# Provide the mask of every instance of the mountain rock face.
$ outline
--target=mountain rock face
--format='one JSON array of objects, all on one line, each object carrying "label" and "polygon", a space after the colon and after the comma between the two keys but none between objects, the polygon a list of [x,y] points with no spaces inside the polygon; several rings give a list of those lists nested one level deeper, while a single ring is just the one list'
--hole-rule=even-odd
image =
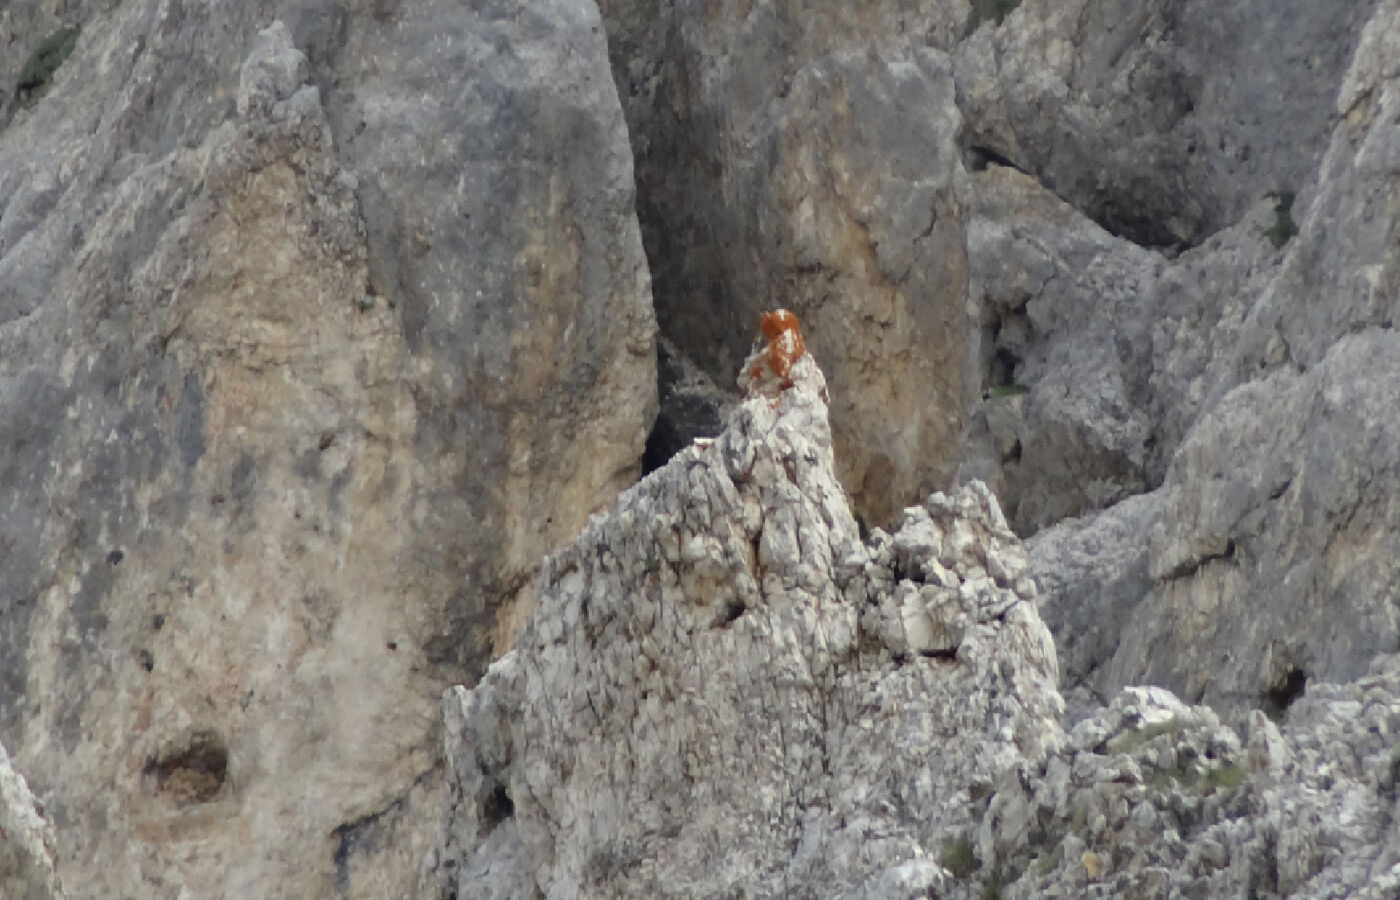
[{"label": "mountain rock face", "polygon": [[0,746],[0,895],[18,900],[62,900],[64,895],[55,871],[56,837],[52,824],[44,815],[44,806],[34,798],[22,776],[12,768],[7,752]]},{"label": "mountain rock face", "polygon": [[978,482],[906,510],[899,529],[860,540],[833,471],[820,374],[808,359],[789,390],[750,396],[715,442],[692,447],[629,492],[544,565],[536,614],[513,649],[472,689],[456,687],[443,696],[450,793],[439,844],[425,861],[422,896],[467,898],[719,896],[792,897],[1390,897],[1400,888],[1400,844],[1392,824],[1400,766],[1400,656],[1384,655],[1354,684],[1312,686],[1281,727],[1255,709],[1242,736],[1208,707],[1187,705],[1162,688],[1128,687],[1063,732],[1055,653],[1038,615],[1026,557],[986,488]]},{"label": "mountain rock face", "polygon": [[897,2],[800,6],[775,1],[661,4],[603,0],[614,70],[628,118],[637,169],[639,214],[653,272],[657,315],[662,332],[718,382],[728,382],[744,356],[761,310],[791,307],[803,320],[809,345],[831,380],[832,425],[839,472],[861,515],[873,525],[895,521],[906,503],[951,482],[964,414],[978,386],[977,322],[965,303],[967,276],[964,223],[968,187],[955,142],[961,125],[949,50],[967,8],[957,2]]},{"label": "mountain rock face", "polygon": [[808,355],[794,367],[791,389],[754,389],[715,442],[687,450],[622,497],[542,569],[536,613],[516,644],[471,691],[457,687],[443,698],[452,799],[442,845],[429,862],[424,885],[441,897],[778,896],[890,897],[944,891],[950,879],[938,856],[964,852],[987,790],[1009,767],[1041,756],[1061,739],[1054,647],[1035,610],[1036,591],[1022,551],[988,492],[978,484],[908,509],[893,535],[877,530],[863,543],[834,472],[823,377]]},{"label": "mountain rock face", "polygon": [[[1142,454],[1141,482],[1150,491],[1119,507],[1049,528],[1031,540],[1031,555],[1046,592],[1045,616],[1065,646],[1079,646],[1065,671],[1085,673],[1080,684],[1105,699],[1125,683],[1161,684],[1237,718],[1254,708],[1287,703],[1313,678],[1342,682],[1362,675],[1375,655],[1400,647],[1400,621],[1392,599],[1400,593],[1395,416],[1400,346],[1393,329],[1400,289],[1400,133],[1393,124],[1400,107],[1400,3],[1380,3],[1362,33],[1334,104],[1335,129],[1311,180],[1291,207],[1297,233],[1277,251],[1259,240],[1265,222],[1280,216],[1266,207],[1173,261],[1140,293],[1158,301],[1151,327],[1118,326],[1119,341],[1106,364],[1061,368],[1076,375],[1080,397],[1092,397],[1100,384],[1127,383],[1135,371],[1146,405],[1116,403],[1100,423],[1149,423],[1155,446]],[[1027,358],[1076,346],[1068,335],[1031,339]],[[1108,320],[1119,323],[1142,321],[1130,306],[1116,305]],[[1025,303],[1031,318],[1050,318],[1034,298]],[[1044,388],[1036,386],[1020,402],[1033,409]],[[1086,565],[1083,552],[1091,548],[1099,560]],[[1099,328],[1105,346],[1115,328]],[[1104,294],[1117,296],[1131,280]]]},{"label": "mountain rock face", "polygon": [[[631,896],[1362,896],[1394,894],[1395,659],[1400,643],[1400,395],[1400,0],[881,0],[871,3],[434,0],[13,0],[0,6],[0,739],[0,893],[94,897]],[[785,385],[760,365],[731,390],[761,311],[783,305],[802,316],[809,351]]]},{"label": "mountain rock face", "polygon": [[1400,724],[1400,657],[1377,657],[1372,671],[1347,686],[1318,684],[1289,709],[1288,724],[1281,729],[1257,709],[1250,715],[1244,739],[1206,707],[1188,706],[1160,688],[1129,688],[1073,728],[1061,750],[1006,777],[992,796],[978,832],[978,852],[988,883],[1004,898],[1075,897],[1342,897],[1378,900],[1400,893],[1400,842],[1393,824],[1400,764],[1393,737]]},{"label": "mountain rock face", "polygon": [[[523,19],[514,4],[265,3],[135,0],[65,8],[82,33],[49,82],[7,105],[0,152],[0,738],[54,822],[56,866],[72,897],[231,897],[404,896],[439,806],[438,699],[445,686],[475,677],[489,662],[495,617],[546,554],[636,477],[655,402],[654,335],[645,262],[633,210],[630,156],[595,7],[573,2],[534,4]],[[5,22],[44,21],[34,8]]]},{"label": "mountain rock face", "polygon": [[956,48],[959,104],[965,115],[964,144],[1027,172],[1110,232],[1148,246],[1191,246],[1239,220],[1265,193],[1299,191],[1311,176],[1332,127],[1331,104],[1375,0],[1348,0],[1323,6],[1300,0],[1262,6],[1253,0],[1073,0],[1066,2],[1027,0],[1007,16],[1002,28],[984,27]]}]

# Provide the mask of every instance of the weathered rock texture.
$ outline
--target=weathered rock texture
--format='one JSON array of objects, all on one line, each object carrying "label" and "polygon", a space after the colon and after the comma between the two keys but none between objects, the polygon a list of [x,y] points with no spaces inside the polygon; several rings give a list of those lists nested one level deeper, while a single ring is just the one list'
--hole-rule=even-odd
[{"label": "weathered rock texture", "polygon": [[803,9],[780,1],[658,4],[603,0],[615,73],[627,112],[638,171],[639,212],[653,270],[658,320],[663,332],[719,382],[727,382],[747,351],[760,310],[788,306],[803,319],[809,346],[830,378],[832,423],[838,469],[860,513],[873,524],[893,521],[905,504],[950,483],[966,406],[979,390],[974,321],[966,309],[965,176],[955,142],[960,125],[948,49],[966,13],[965,3],[945,2],[812,5]]},{"label": "weathered rock texture", "polygon": [[1400,890],[1400,843],[1393,821],[1400,776],[1400,656],[1383,655],[1352,685],[1313,685],[1280,726],[1256,709],[1243,738],[1208,707],[1186,705],[1161,688],[1127,688],[1062,732],[1055,657],[1038,617],[1023,552],[985,488],[976,483],[908,510],[898,531],[859,541],[832,470],[819,373],[807,362],[793,389],[746,400],[717,442],[688,450],[631,491],[544,566],[537,612],[517,644],[472,690],[457,686],[443,697],[451,792],[441,842],[425,860],[423,893],[440,897],[1132,897],[1392,897]]},{"label": "weathered rock texture", "polygon": [[622,114],[610,81],[596,8],[582,2],[451,4],[130,1],[65,6],[83,35],[40,99],[14,106],[0,142],[0,738],[55,822],[57,868],[73,897],[236,897],[403,896],[410,888],[440,790],[438,696],[486,667],[494,616],[544,555],[636,476],[655,401],[653,329]]},{"label": "weathered rock texture", "polygon": [[32,795],[23,777],[12,768],[8,754],[0,746],[0,896],[17,900],[61,900],[64,896],[55,870],[56,840],[52,825],[43,815],[44,808]]},{"label": "weathered rock texture", "polygon": [[1042,897],[1385,898],[1400,895],[1400,839],[1393,824],[1400,764],[1394,736],[1400,727],[1400,657],[1380,657],[1373,672],[1347,686],[1319,685],[1290,709],[1288,725],[1281,730],[1261,712],[1253,712],[1244,741],[1205,707],[1189,707],[1161,689],[1129,689],[1072,730],[1063,749],[1005,779],[991,799],[977,838],[983,877],[1005,899]]},{"label": "weathered rock texture", "polygon": [[631,490],[543,567],[537,613],[515,646],[471,691],[457,687],[443,698],[453,796],[442,845],[428,861],[424,885],[443,897],[766,896],[885,897],[944,892],[951,880],[938,858],[965,848],[987,789],[1009,767],[1037,759],[1060,738],[1055,653],[1038,615],[1024,555],[987,490],[978,484],[907,510],[899,530],[862,541],[834,473],[822,377],[808,355],[794,369],[795,387],[777,394],[772,383],[739,406],[718,441],[688,450]]},{"label": "weathered rock texture", "polygon": [[[1373,655],[1400,647],[1400,625],[1393,599],[1400,593],[1395,416],[1400,354],[1393,327],[1400,291],[1400,208],[1394,188],[1400,176],[1400,133],[1393,124],[1400,108],[1400,3],[1379,4],[1361,37],[1335,104],[1336,126],[1315,175],[1291,208],[1299,232],[1278,251],[1263,233],[1276,215],[1267,205],[1173,262],[1106,275],[1107,288],[1078,290],[1077,299],[1108,298],[1097,327],[1057,329],[1050,310],[1072,308],[1038,287],[1024,304],[1031,334],[1019,372],[1032,384],[1020,404],[1067,397],[1077,410],[1071,421],[1100,423],[1098,434],[1116,436],[1133,427],[1151,438],[1136,458],[1124,453],[1111,492],[1128,493],[1135,478],[1152,491],[1126,508],[1063,524],[1036,537],[1031,552],[1047,592],[1046,615],[1066,651],[1066,672],[1083,673],[1083,685],[1105,696],[1127,683],[1155,682],[1235,716],[1255,707],[1288,702],[1312,678],[1347,681],[1364,672]],[[1020,438],[1020,468],[1056,471],[1029,450],[1046,430],[1030,412],[985,427],[1003,443]],[[1012,520],[1027,531],[1052,519],[1025,505],[1052,491],[1032,473],[1004,475],[1006,485],[1023,484]],[[1026,246],[1075,247],[1068,230],[1032,224]],[[1064,255],[1042,253],[1044,283],[1063,283]],[[1074,329],[1097,335],[1099,361],[1069,334]],[[1046,365],[1038,360],[1062,353],[1079,361]],[[1093,398],[1109,398],[1101,417],[1088,411]],[[1078,445],[1111,448],[1114,440],[1095,437]],[[985,463],[967,471],[997,481]]]},{"label": "weathered rock texture", "polygon": [[965,144],[1025,170],[1111,232],[1147,245],[1190,245],[1237,220],[1266,193],[1299,190],[1309,178],[1331,130],[1330,104],[1374,0],[1350,0],[1324,6],[1301,0],[1263,5],[1251,0],[1072,0],[1025,0],[999,28],[983,27],[957,49],[959,105],[966,117]]}]

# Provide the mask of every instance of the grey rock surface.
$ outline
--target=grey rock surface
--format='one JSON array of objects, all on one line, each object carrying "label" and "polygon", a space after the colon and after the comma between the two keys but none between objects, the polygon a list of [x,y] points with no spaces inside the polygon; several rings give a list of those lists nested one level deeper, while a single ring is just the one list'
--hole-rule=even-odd
[{"label": "grey rock surface", "polygon": [[[63,6],[83,34],[43,95],[0,109],[0,736],[56,826],[55,865],[72,897],[245,897],[402,896],[411,888],[442,788],[437,712],[441,690],[486,668],[494,624],[543,556],[636,477],[655,402],[653,327],[622,112],[612,87],[596,7],[571,0],[532,5],[523,19],[514,4],[266,3],[128,0]],[[48,29],[55,3],[8,5],[4,27]]]},{"label": "grey rock surface", "polygon": [[779,2],[649,4],[607,0],[601,4],[608,29],[614,71],[627,113],[637,168],[639,213],[654,278],[660,330],[720,384],[728,380],[746,354],[761,311],[789,307],[801,318],[809,346],[830,378],[832,423],[838,470],[861,516],[873,525],[897,521],[902,506],[951,483],[965,410],[979,388],[973,340],[976,324],[966,307],[965,176],[955,141],[960,127],[949,56],[966,11],[965,2],[886,2],[801,9]]},{"label": "grey rock surface", "polygon": [[1332,126],[1331,103],[1375,0],[1320,5],[1301,0],[1285,3],[1125,0],[1025,0],[997,28],[987,23],[956,49],[959,104],[966,118],[965,144],[1024,170],[1108,231],[1148,246],[1191,246],[1238,219],[1268,193],[1301,190],[1325,149]]},{"label": "grey rock surface", "polygon": [[967,235],[971,289],[981,311],[988,388],[981,404],[972,411],[959,454],[959,479],[981,478],[996,490],[1017,533],[1028,535],[1061,519],[1092,513],[1161,484],[1172,457],[1201,412],[1232,378],[1234,384],[1248,375],[1237,373],[1247,314],[1278,273],[1284,257],[1265,235],[1274,218],[1272,201],[1258,204],[1238,223],[1172,260],[1108,234],[1023,174],[995,164],[973,176],[974,198]]},{"label": "grey rock surface", "polygon": [[536,614],[512,650],[473,689],[453,688],[443,698],[451,795],[441,845],[425,860],[424,885],[438,897],[887,896],[927,892],[943,896],[974,831],[979,800],[1006,769],[1038,758],[1061,739],[1054,648],[1038,616],[1025,556],[986,488],[977,484],[906,510],[899,529],[862,541],[834,473],[823,380],[809,354],[798,361],[790,390],[759,387],[737,408],[719,439],[686,451],[623,496],[544,566]]},{"label": "grey rock surface", "polygon": [[[1400,655],[1381,654],[1350,684],[1311,683],[1280,724],[1256,709],[1238,731],[1208,707],[1188,705],[1161,687],[1131,687],[1113,693],[1106,705],[1086,703],[1074,727],[1062,732],[1055,657],[1039,619],[1025,553],[979,482],[907,510],[899,529],[860,541],[832,471],[821,376],[808,362],[787,391],[757,391],[737,409],[718,440],[692,448],[631,490],[545,565],[536,615],[512,650],[472,689],[455,687],[442,698],[450,791],[440,842],[424,860],[422,892],[433,897],[768,897],[1129,898],[1390,897],[1400,890],[1400,847],[1393,821],[1400,776]],[[1123,502],[1082,529],[1048,529],[1035,552],[1066,555],[1066,576],[1091,565],[1098,548],[1150,527],[1164,502],[1158,494]],[[1140,558],[1113,557],[1126,583],[1147,567]]]},{"label": "grey rock surface", "polygon": [[65,896],[55,870],[56,840],[52,824],[44,817],[44,808],[32,795],[22,775],[15,771],[5,750],[0,745],[0,896],[17,900],[62,900]]},{"label": "grey rock surface", "polygon": [[1055,636],[1069,721],[1076,721],[1086,713],[1107,704],[1121,686],[1119,673],[1110,671],[1110,664],[1140,610],[1152,594],[1153,581],[1149,573],[1147,536],[1160,520],[1163,502],[1160,491],[1131,497],[1092,517],[1066,520],[1040,532],[1027,542],[1029,563],[1041,593],[1041,615]]},{"label": "grey rock surface", "polygon": [[[1372,656],[1400,646],[1400,627],[1392,601],[1400,590],[1393,564],[1398,529],[1392,420],[1400,382],[1392,324],[1400,291],[1400,211],[1392,187],[1400,171],[1400,135],[1392,125],[1400,103],[1400,72],[1393,61],[1400,50],[1400,6],[1390,1],[1379,6],[1364,32],[1336,103],[1337,124],[1312,186],[1300,193],[1292,211],[1299,230],[1268,263],[1248,219],[1173,262],[1146,296],[1164,300],[1149,333],[1151,364],[1126,367],[1150,373],[1143,410],[1156,410],[1158,444],[1174,451],[1146,469],[1157,512],[1149,531],[1120,527],[1125,515],[1113,510],[1061,526],[1031,542],[1050,610],[1065,610],[1058,629],[1068,671],[1099,692],[1147,680],[1238,718],[1250,709],[1284,704],[1311,679],[1350,680],[1364,672]],[[1077,622],[1112,595],[1116,628],[1103,636],[1114,649],[1079,658],[1068,646],[1089,640]],[[1103,566],[1067,564],[1061,551],[1077,543],[1102,547]],[[1110,316],[1115,323],[1141,321],[1119,307]],[[1132,324],[1117,333],[1131,345]],[[1219,290],[1228,298],[1208,305]]]},{"label": "grey rock surface", "polygon": [[1002,897],[1206,897],[1387,898],[1400,893],[1400,844],[1393,826],[1397,777],[1396,729],[1400,726],[1400,657],[1378,657],[1372,672],[1348,685],[1320,685],[1292,707],[1283,729],[1256,710],[1242,738],[1207,708],[1188,706],[1161,689],[1130,688],[1072,730],[1063,747],[1029,769],[1009,775],[992,796],[979,835],[978,853]]}]

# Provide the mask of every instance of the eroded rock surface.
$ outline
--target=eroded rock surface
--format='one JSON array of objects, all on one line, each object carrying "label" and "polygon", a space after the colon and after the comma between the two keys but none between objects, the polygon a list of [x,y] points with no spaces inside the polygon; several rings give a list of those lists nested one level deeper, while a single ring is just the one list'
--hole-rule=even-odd
[{"label": "eroded rock surface", "polygon": [[44,815],[44,807],[31,793],[22,775],[15,771],[4,748],[0,746],[0,895],[17,900],[63,900],[64,895],[56,873],[55,860],[57,842],[52,825]]},{"label": "eroded rock surface", "polygon": [[1025,0],[997,27],[986,24],[956,49],[959,105],[966,117],[965,144],[1024,170],[1110,232],[1149,246],[1189,246],[1235,222],[1266,194],[1301,190],[1326,146],[1332,125],[1329,106],[1376,0],[1353,0],[1323,7],[1303,0],[1262,5],[1252,0],[1074,0]]},{"label": "eroded rock surface", "polygon": [[788,306],[802,318],[810,348],[830,378],[832,427],[838,470],[859,514],[873,525],[895,522],[903,506],[951,483],[958,437],[968,403],[979,389],[974,320],[965,305],[967,270],[963,226],[967,179],[955,144],[960,124],[949,55],[967,10],[960,2],[896,2],[799,8],[778,2],[661,5],[605,0],[602,7],[637,164],[639,214],[653,270],[658,321],[663,333],[723,385],[745,356],[760,311]]},{"label": "eroded rock surface", "polygon": [[452,690],[443,698],[453,796],[442,844],[426,865],[425,887],[456,897],[760,896],[882,897],[948,890],[950,859],[965,851],[987,790],[1006,768],[1038,758],[1060,739],[1055,654],[1039,618],[1023,552],[986,489],[977,484],[909,509],[893,535],[877,530],[863,543],[834,474],[822,377],[808,355],[795,365],[791,390],[773,378],[739,407],[717,441],[689,449],[627,493],[543,568],[537,613],[515,646],[473,689]]},{"label": "eroded rock surface", "polygon": [[993,796],[979,834],[979,852],[1001,897],[1351,897],[1378,900],[1400,893],[1400,844],[1393,825],[1400,762],[1393,739],[1400,722],[1400,658],[1380,656],[1371,673],[1348,685],[1319,685],[1290,709],[1288,724],[1281,729],[1259,711],[1252,714],[1243,738],[1204,707],[1187,706],[1162,689],[1129,688],[1071,731],[1063,748],[1004,782]]},{"label": "eroded rock surface", "polygon": [[[1086,654],[1067,653],[1066,672],[1083,672],[1097,692],[1145,681],[1164,685],[1237,718],[1253,708],[1290,701],[1312,679],[1344,681],[1363,674],[1372,657],[1400,645],[1400,625],[1392,602],[1400,588],[1393,562],[1400,548],[1393,411],[1400,377],[1393,326],[1400,290],[1400,209],[1393,187],[1400,174],[1400,138],[1393,121],[1400,104],[1400,3],[1380,3],[1365,29],[1335,105],[1337,123],[1312,185],[1300,194],[1292,209],[1299,232],[1275,251],[1260,238],[1268,209],[1174,261],[1157,282],[1178,285],[1164,295],[1160,286],[1143,292],[1161,301],[1162,318],[1150,329],[1150,364],[1133,325],[1116,325],[1116,361],[1097,372],[1144,372],[1151,401],[1135,408],[1164,411],[1153,431],[1173,453],[1144,455],[1152,514],[1110,511],[1061,525],[1032,541],[1038,571],[1046,573],[1047,617],[1065,649],[1077,644]],[[1112,616],[1098,617],[1091,630],[1118,623],[1092,653],[1077,623],[1087,623],[1080,600],[1118,596]],[[1059,549],[1101,542],[1103,563],[1067,569]],[[1116,323],[1139,321],[1120,304],[1110,318]],[[1145,530],[1119,526],[1131,519],[1151,525]],[[1204,278],[1188,278],[1195,259]]]},{"label": "eroded rock surface", "polygon": [[[833,481],[820,374],[805,358],[791,390],[776,377],[747,381],[752,392],[717,441],[690,449],[633,489],[545,565],[537,613],[517,644],[473,689],[455,687],[442,698],[451,789],[441,842],[425,860],[422,890],[437,897],[893,897],[1390,897],[1400,888],[1400,844],[1392,823],[1400,774],[1400,657],[1384,653],[1351,684],[1315,684],[1275,720],[1255,709],[1239,731],[1206,706],[1188,705],[1163,688],[1130,686],[1102,705],[1082,700],[1077,722],[1065,733],[1053,651],[1038,617],[1025,554],[980,483],[907,510],[898,530],[858,539],[842,493]],[[1161,510],[1150,496],[1115,520],[1122,529],[1140,532]],[[1096,548],[1082,533],[1058,541],[1071,575]],[[1128,582],[1143,560],[1112,559]],[[1099,518],[1102,543],[1115,540]]]},{"label": "eroded rock surface", "polygon": [[135,0],[65,7],[84,26],[75,50],[36,102],[14,106],[0,143],[0,735],[57,826],[56,866],[73,897],[244,897],[402,896],[410,889],[441,785],[436,717],[441,689],[486,668],[494,617],[542,557],[636,476],[655,401],[653,329],[621,108],[611,87],[596,9],[585,2],[534,3],[523,21],[512,4],[262,3]]}]

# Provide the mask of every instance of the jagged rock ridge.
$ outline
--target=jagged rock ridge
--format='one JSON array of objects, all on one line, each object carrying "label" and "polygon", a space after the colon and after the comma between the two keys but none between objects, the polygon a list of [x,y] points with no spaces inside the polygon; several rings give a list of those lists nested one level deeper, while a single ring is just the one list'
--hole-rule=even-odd
[{"label": "jagged rock ridge", "polygon": [[822,376],[807,355],[794,366],[792,389],[759,391],[737,409],[717,441],[689,449],[634,488],[543,567],[536,614],[515,645],[472,690],[454,689],[443,698],[455,794],[444,843],[428,868],[443,897],[715,896],[719,895],[880,897],[945,888],[939,853],[968,842],[977,800],[1009,765],[1039,757],[1060,739],[1055,653],[1035,610],[1035,589],[1021,551],[987,490],[976,485],[908,510],[893,536],[877,530],[863,543],[833,471]]},{"label": "jagged rock ridge", "polygon": [[977,483],[907,510],[900,529],[859,540],[832,471],[821,376],[807,359],[792,390],[749,397],[714,443],[691,448],[628,493],[545,565],[536,615],[512,650],[472,689],[454,688],[443,697],[451,794],[440,843],[425,861],[423,893],[440,897],[744,897],[1149,898],[1390,897],[1400,886],[1400,842],[1392,826],[1400,769],[1393,738],[1400,729],[1400,657],[1384,657],[1356,684],[1314,686],[1281,727],[1255,711],[1243,739],[1209,708],[1187,705],[1161,688],[1128,688],[1062,732],[1055,655],[1039,617],[1023,551],[986,489]]}]

